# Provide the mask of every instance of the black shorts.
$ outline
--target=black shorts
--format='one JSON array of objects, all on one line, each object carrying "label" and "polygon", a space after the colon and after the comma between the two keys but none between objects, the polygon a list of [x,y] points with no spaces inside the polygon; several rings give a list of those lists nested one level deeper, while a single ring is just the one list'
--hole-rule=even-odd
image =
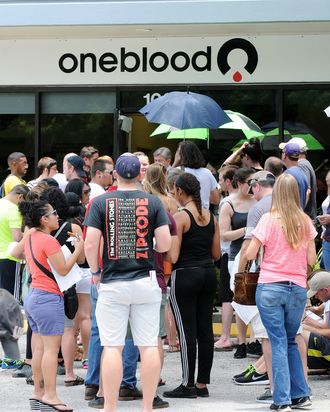
[{"label": "black shorts", "polygon": [[20,272],[21,264],[22,263],[7,259],[0,259],[0,288],[6,289],[9,292],[17,299],[19,299],[20,291]]},{"label": "black shorts", "polygon": [[315,333],[311,332],[308,344],[308,367],[311,369],[321,369],[330,368],[330,339]]},{"label": "black shorts", "polygon": [[231,289],[230,288],[230,274],[228,270],[228,255],[229,254],[225,253],[221,256],[220,265],[220,285],[219,296],[220,304],[225,303],[231,303],[233,299],[233,293]]}]

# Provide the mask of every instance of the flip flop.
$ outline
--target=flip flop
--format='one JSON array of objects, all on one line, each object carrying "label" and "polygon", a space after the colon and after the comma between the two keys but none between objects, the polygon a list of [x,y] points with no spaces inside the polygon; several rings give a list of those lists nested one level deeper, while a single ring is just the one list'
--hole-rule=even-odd
[{"label": "flip flop", "polygon": [[66,412],[73,412],[73,409],[60,409],[56,407],[58,406],[63,406],[67,407],[68,405],[62,403],[54,404],[50,404],[42,401],[38,401],[40,402],[40,410],[43,412],[51,412],[55,411]]},{"label": "flip flop", "polygon": [[29,399],[30,407],[31,411],[40,411],[41,409],[40,400],[35,398],[31,398]]},{"label": "flip flop", "polygon": [[80,377],[77,374],[74,380],[65,380],[64,383],[66,387],[68,387],[82,385],[84,384],[84,379]]}]

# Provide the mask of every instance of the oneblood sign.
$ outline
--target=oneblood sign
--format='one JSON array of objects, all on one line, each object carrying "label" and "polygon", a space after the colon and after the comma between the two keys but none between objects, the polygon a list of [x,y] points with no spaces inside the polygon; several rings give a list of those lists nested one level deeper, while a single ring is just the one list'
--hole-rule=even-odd
[{"label": "oneblood sign", "polygon": [[[225,75],[229,70],[234,69],[232,78],[234,82],[240,82],[246,77],[251,76],[256,69],[258,64],[258,54],[256,48],[250,41],[240,38],[234,38],[225,42],[216,50],[211,46],[206,46],[202,49],[186,52],[188,51],[179,50],[171,52],[158,51],[154,52],[150,51],[148,47],[135,48],[132,50],[126,47],[120,47],[119,53],[110,50],[100,54],[89,51],[81,53],[65,53],[60,56],[58,63],[59,68],[64,74],[79,73],[99,73],[97,72],[110,73],[163,73],[169,70],[179,73],[188,71],[203,72],[213,72],[215,68],[213,55],[216,53],[216,64],[220,74]],[[245,55],[246,63],[241,71],[230,66],[229,61],[230,54],[234,51],[240,51]]]}]

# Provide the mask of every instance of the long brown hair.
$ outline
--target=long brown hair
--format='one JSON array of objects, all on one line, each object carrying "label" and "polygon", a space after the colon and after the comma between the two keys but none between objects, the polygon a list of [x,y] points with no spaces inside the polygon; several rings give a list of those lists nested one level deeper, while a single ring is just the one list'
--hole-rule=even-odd
[{"label": "long brown hair", "polygon": [[309,226],[309,218],[303,211],[300,204],[300,201],[298,185],[296,179],[291,175],[284,173],[277,179],[273,189],[271,215],[279,215],[285,236],[289,244],[293,249],[297,249],[308,241]]}]

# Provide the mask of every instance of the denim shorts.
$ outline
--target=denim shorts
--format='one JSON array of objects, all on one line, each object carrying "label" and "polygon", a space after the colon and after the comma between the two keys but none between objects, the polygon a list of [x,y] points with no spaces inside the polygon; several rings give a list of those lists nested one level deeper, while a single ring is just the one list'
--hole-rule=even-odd
[{"label": "denim shorts", "polygon": [[51,293],[38,289],[31,289],[25,301],[24,306],[28,321],[31,328],[32,332],[37,333],[43,336],[60,335],[64,334],[64,300],[63,296]]}]

